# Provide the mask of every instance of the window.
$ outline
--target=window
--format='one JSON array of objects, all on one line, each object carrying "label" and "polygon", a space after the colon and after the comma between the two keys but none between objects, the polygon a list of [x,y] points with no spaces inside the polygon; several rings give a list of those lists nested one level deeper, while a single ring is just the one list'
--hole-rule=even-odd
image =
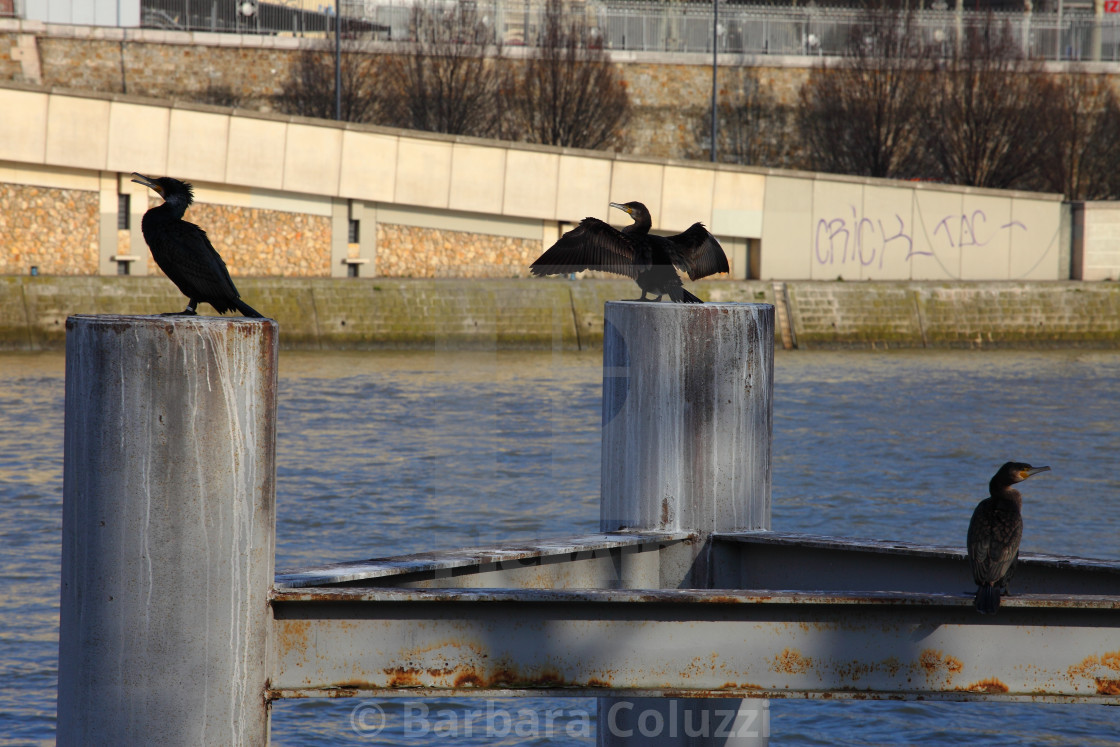
[{"label": "window", "polygon": [[[126,230],[130,229],[130,194],[118,194],[118,230]],[[128,274],[127,271],[123,273],[118,271],[118,274]]]}]

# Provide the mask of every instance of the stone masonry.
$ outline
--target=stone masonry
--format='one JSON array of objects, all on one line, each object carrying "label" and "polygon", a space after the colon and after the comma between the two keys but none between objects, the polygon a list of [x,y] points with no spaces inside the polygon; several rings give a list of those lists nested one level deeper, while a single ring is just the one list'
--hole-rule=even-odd
[{"label": "stone masonry", "polygon": [[0,254],[0,274],[27,275],[33,265],[43,275],[96,275],[98,270],[99,197],[96,192],[67,189],[57,189],[0,183],[0,236],[4,239]]},{"label": "stone masonry", "polygon": [[[195,203],[184,218],[203,227],[215,248],[224,259],[232,276],[330,277],[331,231],[329,217],[297,213],[203,203]],[[154,272],[156,267],[149,257],[149,269]],[[151,207],[159,203],[158,198],[151,201]]]},{"label": "stone masonry", "polygon": [[474,233],[432,229],[393,224],[379,223],[377,233],[377,275],[388,277],[412,277],[435,278],[446,277],[499,278],[528,277],[528,266],[541,253],[542,247],[540,241]]}]

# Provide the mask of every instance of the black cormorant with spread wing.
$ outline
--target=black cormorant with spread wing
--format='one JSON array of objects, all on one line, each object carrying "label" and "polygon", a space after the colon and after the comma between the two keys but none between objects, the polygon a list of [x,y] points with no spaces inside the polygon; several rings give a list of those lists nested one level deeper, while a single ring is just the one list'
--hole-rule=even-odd
[{"label": "black cormorant with spread wing", "polygon": [[[588,269],[617,273],[634,279],[642,291],[640,301],[659,301],[666,293],[673,302],[702,303],[701,299],[684,289],[676,268],[686,273],[693,280],[729,270],[726,255],[717,240],[698,222],[682,233],[664,237],[649,233],[652,223],[648,209],[641,202],[613,203],[609,206],[622,210],[632,216],[635,222],[620,231],[596,218],[586,217],[577,227],[566,233],[531,265],[531,273],[538,276],[572,273]],[[657,298],[647,299],[647,293],[655,294]]]},{"label": "black cormorant with spread wing", "polygon": [[981,614],[995,614],[999,607],[1001,587],[1007,593],[1009,582],[1015,570],[1023,527],[1021,512],[1022,495],[1011,486],[1041,472],[1051,470],[1048,466],[1036,468],[1024,463],[1008,462],[1003,465],[991,480],[989,486],[990,496],[978,504],[971,518],[967,536],[968,557],[975,582],[978,586],[974,604]]},{"label": "black cormorant with spread wing", "polygon": [[259,318],[263,316],[241,300],[224,262],[200,227],[182,219],[186,209],[193,203],[193,189],[191,184],[170,177],[150,178],[134,172],[132,181],[150,187],[164,199],[163,203],[149,210],[144,214],[141,225],[142,232],[157,265],[190,301],[183,312],[169,312],[163,315],[194,315],[199,302],[209,303],[221,314],[235,309],[245,316]]}]

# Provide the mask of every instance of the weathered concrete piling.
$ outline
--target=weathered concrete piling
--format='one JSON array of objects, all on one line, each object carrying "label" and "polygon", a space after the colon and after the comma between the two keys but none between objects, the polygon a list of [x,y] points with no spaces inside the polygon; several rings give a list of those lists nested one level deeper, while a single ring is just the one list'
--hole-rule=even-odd
[{"label": "weathered concrete piling", "polygon": [[[685,554],[665,554],[661,566],[661,588],[712,588],[714,579],[712,533],[770,528],[774,307],[768,304],[664,304],[608,301],[605,312],[602,456],[600,530],[683,531],[696,535]],[[597,740],[601,747],[629,744],[651,724],[674,725],[682,712],[697,714],[710,724],[723,724],[726,739],[713,737],[714,728],[691,738],[683,727],[658,730],[658,745],[765,745],[768,741],[768,700],[600,698]]]},{"label": "weathered concrete piling", "polygon": [[713,532],[769,528],[770,517],[773,350],[774,307],[768,304],[708,304],[694,306],[611,301],[605,311],[601,531],[614,531],[624,528],[658,531],[686,531],[709,535]]},{"label": "weathered concrete piling", "polygon": [[274,321],[196,317],[73,316],[67,320],[65,452],[58,725],[58,744],[250,745],[267,742],[268,718],[264,695],[268,674],[269,593],[274,573],[275,452],[278,326]]}]

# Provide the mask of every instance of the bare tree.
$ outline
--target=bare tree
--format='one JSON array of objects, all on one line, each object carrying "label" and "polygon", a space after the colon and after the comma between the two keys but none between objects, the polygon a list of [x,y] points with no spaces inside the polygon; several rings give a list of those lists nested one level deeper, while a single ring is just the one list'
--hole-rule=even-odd
[{"label": "bare tree", "polygon": [[944,180],[951,183],[994,188],[1028,187],[1037,180],[1047,146],[1056,129],[1054,112],[1055,86],[1042,70],[1041,63],[1024,58],[1007,25],[996,25],[990,17],[983,27],[968,30],[959,52],[948,59],[928,87],[929,100],[924,141]]},{"label": "bare tree", "polygon": [[1120,198],[1120,101],[1110,86],[1108,76],[1075,71],[1063,78],[1056,87],[1054,105],[1056,122],[1055,135],[1050,141],[1043,167],[1041,188],[1065,194],[1066,199],[1076,201]]},{"label": "bare tree", "polygon": [[[318,47],[302,50],[294,67],[292,75],[275,101],[276,108],[283,113],[334,120],[336,107],[334,50],[333,43],[324,42]],[[375,123],[384,119],[383,108],[380,92],[374,83],[381,78],[384,58],[364,51],[357,42],[348,41],[341,57],[341,118],[345,121]]]},{"label": "bare tree", "polygon": [[[755,68],[741,67],[722,72],[725,94],[717,109],[717,157],[720,162],[777,167],[792,166],[793,151],[787,136],[791,115],[788,107],[781,105],[771,90],[763,86]],[[709,160],[711,152],[711,108],[706,108],[703,114],[692,121],[697,145],[689,155],[694,158]]]},{"label": "bare tree", "polygon": [[621,130],[630,116],[630,100],[620,76],[582,17],[573,15],[566,18],[560,0],[548,0],[544,13],[544,21],[537,47],[524,63],[519,94],[515,100],[519,123],[527,140],[548,145],[594,149],[619,142]]},{"label": "bare tree", "polygon": [[848,55],[835,65],[820,64],[814,67],[801,91],[795,117],[797,130],[811,167],[830,172],[879,177],[906,177],[919,175],[923,168],[919,139],[922,97],[926,94],[922,82],[926,55],[912,27],[912,15],[891,11],[866,11],[862,23],[852,29],[847,45]]},{"label": "bare tree", "polygon": [[377,83],[386,109],[386,123],[405,128],[482,137],[501,136],[511,87],[509,66],[502,64],[500,46],[495,39],[493,29],[473,7],[463,3],[449,7],[430,3],[414,6],[410,20],[412,40],[406,44],[404,53],[387,58],[386,70]]}]

